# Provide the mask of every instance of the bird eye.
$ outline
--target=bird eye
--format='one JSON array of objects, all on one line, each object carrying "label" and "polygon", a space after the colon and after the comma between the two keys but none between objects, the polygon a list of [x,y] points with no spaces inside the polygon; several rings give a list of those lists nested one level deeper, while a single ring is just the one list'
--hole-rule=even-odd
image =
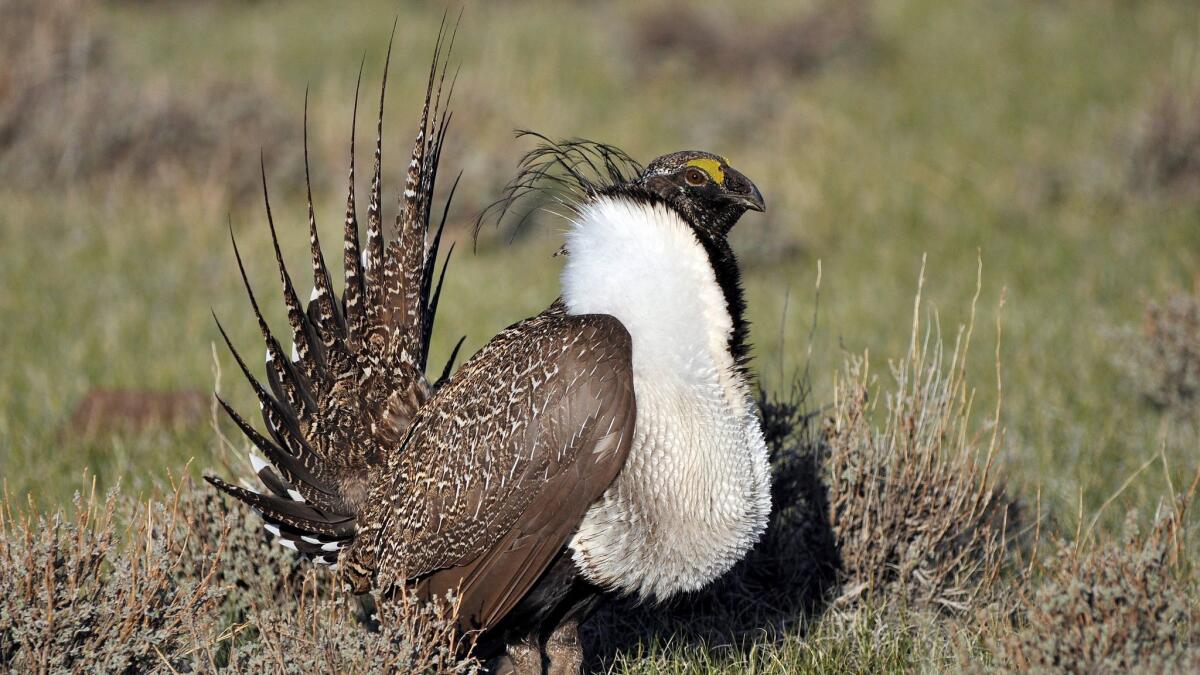
[{"label": "bird eye", "polygon": [[685,173],[685,179],[687,183],[693,186],[699,186],[704,184],[707,179],[706,173],[697,168],[689,168]]}]

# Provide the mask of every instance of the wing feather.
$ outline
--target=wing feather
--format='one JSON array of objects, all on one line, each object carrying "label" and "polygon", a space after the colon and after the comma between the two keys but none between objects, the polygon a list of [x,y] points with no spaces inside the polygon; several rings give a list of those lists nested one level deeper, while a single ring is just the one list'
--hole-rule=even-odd
[{"label": "wing feather", "polygon": [[519,601],[569,540],[589,506],[604,493],[623,465],[632,439],[636,410],[632,383],[631,348],[628,333],[615,318],[603,315],[569,316],[556,304],[551,310],[504,331],[475,356],[419,411],[405,449],[390,462],[386,474],[395,478],[376,485],[369,501],[376,509],[369,520],[380,525],[371,539],[357,543],[353,553],[359,567],[379,570],[378,586],[385,589],[419,579],[424,592],[438,593],[457,588],[463,603],[462,626],[489,629]]}]

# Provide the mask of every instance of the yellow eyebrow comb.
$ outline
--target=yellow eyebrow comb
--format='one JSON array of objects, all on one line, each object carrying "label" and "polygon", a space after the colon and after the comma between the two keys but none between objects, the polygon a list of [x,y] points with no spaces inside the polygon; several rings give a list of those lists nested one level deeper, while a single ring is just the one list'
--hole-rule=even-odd
[{"label": "yellow eyebrow comb", "polygon": [[686,165],[698,168],[705,171],[716,183],[724,183],[724,173],[721,167],[722,163],[718,160],[707,158],[699,158],[688,161]]}]

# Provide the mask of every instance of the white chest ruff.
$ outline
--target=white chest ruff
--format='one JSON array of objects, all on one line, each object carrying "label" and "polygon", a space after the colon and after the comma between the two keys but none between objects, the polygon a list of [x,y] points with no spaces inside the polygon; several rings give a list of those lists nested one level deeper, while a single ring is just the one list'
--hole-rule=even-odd
[{"label": "white chest ruff", "polygon": [[751,398],[726,348],[733,324],[705,253],[685,223],[668,209],[606,198],[584,208],[566,241],[570,255],[563,273],[563,296],[571,313],[606,313],[618,318],[632,335],[637,421],[634,439],[625,467],[603,497],[591,507],[570,544],[575,561],[588,579],[610,589],[663,599],[676,592],[701,588],[734,565],[761,536],[771,506],[767,453]]}]

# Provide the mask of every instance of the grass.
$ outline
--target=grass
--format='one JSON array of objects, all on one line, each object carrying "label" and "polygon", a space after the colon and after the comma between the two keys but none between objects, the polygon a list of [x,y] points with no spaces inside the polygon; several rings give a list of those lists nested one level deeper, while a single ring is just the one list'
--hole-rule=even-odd
[{"label": "grass", "polygon": [[[489,232],[471,254],[468,221],[508,179],[523,146],[510,135],[514,127],[611,141],[642,160],[685,146],[719,151],[757,182],[770,203],[768,215],[747,217],[733,237],[744,264],[757,367],[767,388],[779,389],[797,368],[810,368],[814,402],[832,404],[836,379],[847,356],[865,354],[871,373],[887,373],[887,361],[908,349],[917,277],[926,259],[923,322],[949,337],[970,318],[978,260],[984,265],[976,326],[1003,324],[1003,340],[980,328],[965,365],[974,423],[985,423],[1002,391],[1002,440],[995,459],[1007,491],[1064,533],[1099,512],[1098,531],[1116,537],[1127,512],[1153,513],[1170,482],[1186,485],[1196,464],[1196,431],[1147,403],[1125,368],[1128,331],[1139,326],[1148,303],[1190,284],[1200,265],[1200,204],[1194,191],[1148,188],[1135,176],[1141,132],[1165,88],[1187,101],[1200,86],[1200,9],[1176,0],[999,3],[910,0],[872,3],[863,49],[840,50],[801,73],[771,67],[771,58],[748,58],[754,67],[733,77],[692,50],[652,54],[630,37],[640,23],[662,19],[662,11],[625,0],[613,3],[480,3],[467,6],[455,51],[462,65],[446,166],[464,172],[462,198],[453,214],[460,249],[447,283],[432,364],[464,333],[468,354],[506,324],[541,309],[555,295],[560,224],[538,219],[509,247],[506,232]],[[241,346],[256,345],[224,228],[231,220],[263,296],[275,289],[261,207],[206,183],[93,180],[31,186],[0,180],[0,354],[0,472],[11,496],[29,493],[45,507],[68,502],[87,467],[104,488],[121,482],[128,492],[148,491],[195,455],[198,468],[211,464],[212,431],[205,426],[76,442],[61,429],[74,404],[93,388],[208,389],[214,380],[212,307]],[[365,54],[365,100],[374,100],[390,19],[399,16],[385,135],[394,149],[385,179],[395,186],[441,6],[375,1],[340,8],[314,0],[289,2],[107,3],[96,8],[98,28],[119,35],[110,58],[132,81],[182,92],[197,78],[262,81],[278,94],[271,101],[298,129],[307,86],[320,221],[327,241],[336,240],[354,75]],[[796,669],[897,670],[952,668],[960,652],[953,637],[919,619],[852,615],[841,629],[822,621],[811,634],[789,638],[782,649],[749,656],[655,643],[621,657],[614,669],[629,672],[705,672],[735,666],[760,673]],[[778,1],[749,18],[717,3],[674,11],[706,12],[710,24],[735,26],[749,45],[779,22],[821,9]],[[299,270],[305,248],[299,184],[272,184],[277,219],[285,224],[285,253]],[[1101,511],[1138,467],[1161,450],[1169,470],[1142,471]],[[225,381],[223,391],[248,409],[249,391]],[[265,147],[269,173],[286,149]],[[246,164],[257,162],[258,146],[240,148]]]}]

